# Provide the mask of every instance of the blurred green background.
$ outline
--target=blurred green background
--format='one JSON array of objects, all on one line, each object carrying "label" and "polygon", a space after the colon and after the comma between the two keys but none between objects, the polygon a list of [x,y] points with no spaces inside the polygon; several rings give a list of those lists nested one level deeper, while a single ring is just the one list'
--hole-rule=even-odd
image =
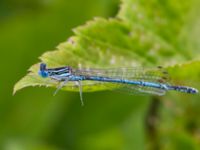
[{"label": "blurred green background", "polygon": [[85,106],[81,107],[80,99],[78,93],[60,91],[56,96],[52,96],[55,89],[48,88],[27,88],[18,92],[15,96],[12,96],[13,85],[23,76],[27,73],[27,69],[33,64],[39,61],[35,59],[47,50],[53,50],[61,42],[66,41],[68,37],[72,35],[72,28],[82,24],[96,16],[101,16],[106,18],[115,16],[119,8],[119,0],[36,0],[0,0],[0,39],[1,60],[0,106],[0,149],[5,150],[105,150],[128,150],[159,149],[200,149],[200,127],[199,106],[198,97],[186,97],[192,100],[183,104],[180,97],[173,101],[168,97],[162,101],[156,98],[135,96],[106,92],[84,93]]}]

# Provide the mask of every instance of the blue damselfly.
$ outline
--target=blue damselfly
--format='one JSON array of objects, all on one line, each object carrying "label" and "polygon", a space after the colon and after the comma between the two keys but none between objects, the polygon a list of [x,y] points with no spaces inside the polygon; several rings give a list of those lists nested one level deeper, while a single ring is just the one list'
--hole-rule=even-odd
[{"label": "blue damselfly", "polygon": [[49,78],[60,82],[58,87],[54,94],[55,94],[63,87],[69,82],[75,82],[79,86],[80,96],[81,101],[83,106],[82,90],[82,86],[85,86],[84,81],[91,81],[95,84],[102,84],[106,86],[111,86],[111,89],[119,89],[130,92],[130,93],[134,92],[139,93],[149,94],[162,96],[168,91],[172,90],[181,92],[186,93],[194,94],[198,93],[198,90],[192,87],[185,86],[181,86],[173,85],[168,82],[168,73],[160,67],[157,69],[152,69],[130,68],[126,68],[104,69],[75,69],[68,66],[56,68],[47,68],[45,63],[40,63],[39,75],[44,78]]}]

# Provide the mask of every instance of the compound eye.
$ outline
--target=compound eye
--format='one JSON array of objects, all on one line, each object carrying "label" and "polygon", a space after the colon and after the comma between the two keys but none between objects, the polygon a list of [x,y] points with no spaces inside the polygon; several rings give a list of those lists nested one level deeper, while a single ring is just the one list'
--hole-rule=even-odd
[{"label": "compound eye", "polygon": [[40,71],[42,71],[46,70],[46,64],[45,63],[41,63],[40,66]]},{"label": "compound eye", "polygon": [[44,78],[48,77],[48,72],[46,71],[43,72],[43,76]]},{"label": "compound eye", "polygon": [[38,71],[38,73],[41,77],[46,78],[49,76],[48,72],[46,71]]},{"label": "compound eye", "polygon": [[40,69],[38,73],[41,77],[45,78],[48,77],[48,72],[46,68],[46,64],[45,63],[41,63],[40,65]]}]

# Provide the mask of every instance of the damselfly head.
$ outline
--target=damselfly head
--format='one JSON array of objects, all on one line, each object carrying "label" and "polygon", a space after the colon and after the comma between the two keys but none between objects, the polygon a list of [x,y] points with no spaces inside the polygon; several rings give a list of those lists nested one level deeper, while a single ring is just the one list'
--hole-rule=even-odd
[{"label": "damselfly head", "polygon": [[46,64],[42,63],[40,65],[40,71],[39,69],[38,73],[41,77],[46,78],[49,76],[48,72],[46,68]]}]

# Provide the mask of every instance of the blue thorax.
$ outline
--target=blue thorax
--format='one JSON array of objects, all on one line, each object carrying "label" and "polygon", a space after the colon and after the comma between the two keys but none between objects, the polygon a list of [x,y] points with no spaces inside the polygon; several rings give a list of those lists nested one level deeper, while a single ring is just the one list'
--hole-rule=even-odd
[{"label": "blue thorax", "polygon": [[54,68],[48,69],[46,68],[46,64],[42,63],[40,65],[40,70],[38,72],[39,75],[44,78],[51,77],[59,79],[65,78],[71,75],[72,69],[70,67],[66,66],[67,67]]}]

